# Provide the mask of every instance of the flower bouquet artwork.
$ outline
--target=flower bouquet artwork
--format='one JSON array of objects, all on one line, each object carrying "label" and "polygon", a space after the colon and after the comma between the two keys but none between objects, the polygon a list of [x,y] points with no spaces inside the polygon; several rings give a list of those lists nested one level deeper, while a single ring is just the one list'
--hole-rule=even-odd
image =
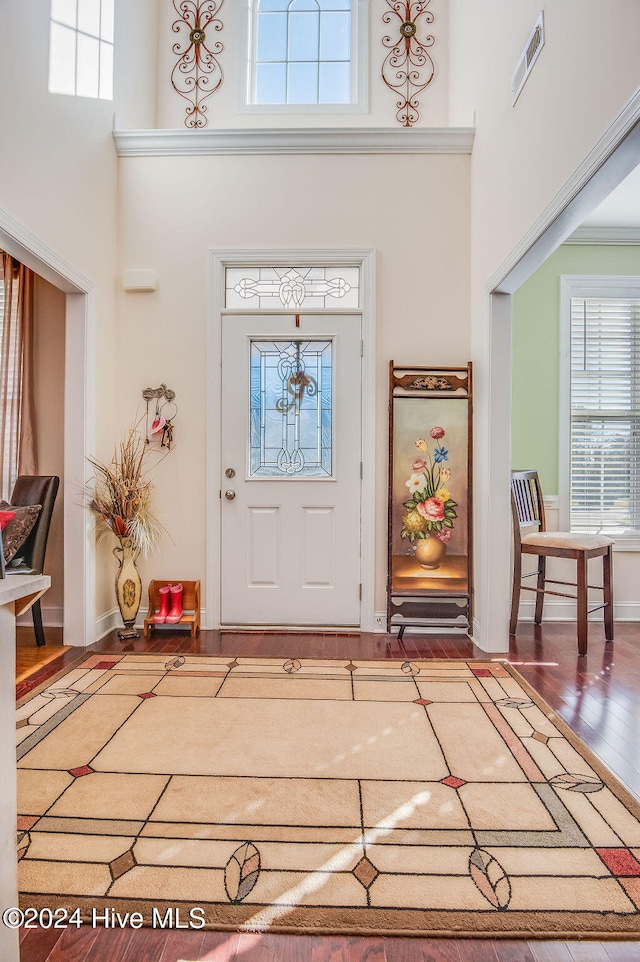
[{"label": "flower bouquet artwork", "polygon": [[448,486],[453,473],[447,463],[449,454],[444,441],[446,431],[440,426],[433,426],[429,432],[430,441],[422,437],[415,441],[415,458],[412,463],[412,474],[406,482],[410,497],[402,503],[405,509],[402,518],[401,539],[408,539],[415,548],[416,559],[423,568],[437,569],[445,555],[457,517],[457,503],[452,497]]}]

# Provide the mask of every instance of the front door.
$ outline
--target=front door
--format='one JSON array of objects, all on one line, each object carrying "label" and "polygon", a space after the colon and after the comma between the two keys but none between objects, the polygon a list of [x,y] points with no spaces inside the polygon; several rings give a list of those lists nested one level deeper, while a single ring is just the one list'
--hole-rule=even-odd
[{"label": "front door", "polygon": [[283,315],[255,316],[224,315],[222,321],[222,385],[221,572],[221,622],[225,625],[360,625],[361,341],[361,318],[357,315]]}]

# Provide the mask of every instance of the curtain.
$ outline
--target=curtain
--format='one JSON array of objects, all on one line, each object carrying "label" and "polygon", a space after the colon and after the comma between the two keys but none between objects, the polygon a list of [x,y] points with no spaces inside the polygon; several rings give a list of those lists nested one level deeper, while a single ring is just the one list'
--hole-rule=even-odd
[{"label": "curtain", "polygon": [[2,314],[0,318],[1,337],[0,348],[0,477],[2,496],[9,500],[17,474],[37,475],[36,431],[35,426],[34,344],[34,273],[2,251]]}]

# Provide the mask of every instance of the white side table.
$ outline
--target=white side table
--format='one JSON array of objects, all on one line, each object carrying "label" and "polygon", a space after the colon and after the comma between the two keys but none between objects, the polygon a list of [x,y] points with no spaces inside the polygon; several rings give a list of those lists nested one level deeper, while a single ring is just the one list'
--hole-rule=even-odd
[{"label": "white side table", "polygon": [[[17,817],[16,782],[15,718],[16,617],[29,609],[33,604],[50,586],[50,577],[43,575],[11,575],[0,580],[0,913],[10,906],[17,906],[17,876],[16,843]],[[0,921],[0,958],[5,962],[19,962],[19,932],[6,928]]]}]

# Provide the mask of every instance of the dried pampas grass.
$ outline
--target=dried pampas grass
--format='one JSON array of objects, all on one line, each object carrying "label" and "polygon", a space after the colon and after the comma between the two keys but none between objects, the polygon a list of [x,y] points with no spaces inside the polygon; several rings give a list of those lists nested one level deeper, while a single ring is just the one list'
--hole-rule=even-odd
[{"label": "dried pampas grass", "polygon": [[111,532],[119,538],[130,538],[135,551],[146,557],[157,546],[164,528],[150,510],[152,484],[148,479],[146,462],[147,447],[144,439],[134,427],[115,450],[111,462],[105,463],[94,457],[87,458],[94,471],[94,477],[86,483],[86,505],[96,515],[99,533]]}]

